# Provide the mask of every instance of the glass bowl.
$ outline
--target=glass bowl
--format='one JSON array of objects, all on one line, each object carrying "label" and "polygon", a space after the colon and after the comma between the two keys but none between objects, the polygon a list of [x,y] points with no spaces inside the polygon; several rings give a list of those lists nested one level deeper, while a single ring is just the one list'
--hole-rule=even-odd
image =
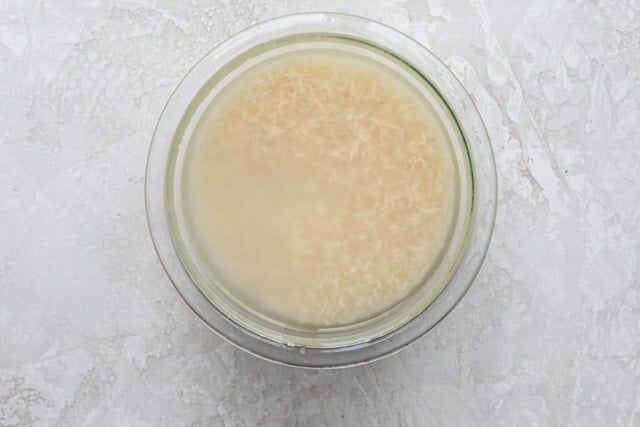
[{"label": "glass bowl", "polygon": [[[385,25],[355,16],[326,13],[310,13],[281,17],[252,26],[222,43],[207,54],[187,73],[167,102],[155,130],[148,157],[145,188],[146,205],[149,226],[156,251],[175,288],[188,305],[210,328],[240,348],[265,359],[294,366],[320,368],[348,366],[371,361],[400,350],[430,330],[451,311],[471,285],[482,263],[489,244],[495,218],[497,185],[494,160],[488,136],[481,119],[470,97],[461,84],[440,60],[416,41]],[[337,49],[370,58],[400,74],[432,107],[449,142],[458,180],[457,208],[448,244],[437,264],[416,290],[389,310],[366,320],[347,325],[323,328],[305,328],[291,325],[266,317],[237,299],[210,275],[190,238],[183,208],[182,180],[185,156],[197,124],[216,95],[235,78],[254,65],[276,56],[316,48]]]}]

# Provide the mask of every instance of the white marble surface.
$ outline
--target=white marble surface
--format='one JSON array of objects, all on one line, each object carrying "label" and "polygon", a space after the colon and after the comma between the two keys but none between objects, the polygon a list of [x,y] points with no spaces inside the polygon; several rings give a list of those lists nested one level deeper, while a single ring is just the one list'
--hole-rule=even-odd
[{"label": "white marble surface", "polygon": [[[640,4],[636,1],[449,1],[209,1],[7,1],[0,2],[0,425],[486,425],[640,425]],[[345,370],[314,372],[273,365],[240,352],[211,333],[188,310],[172,288],[154,254],[146,226],[143,199],[145,157],[154,125],[170,92],[188,67],[223,38],[258,20],[295,11],[328,10],[355,13],[386,22],[417,38],[445,61],[473,94],[493,140],[499,172],[499,215],[489,255],[475,284],[462,302],[438,328],[408,350],[375,364]]]}]

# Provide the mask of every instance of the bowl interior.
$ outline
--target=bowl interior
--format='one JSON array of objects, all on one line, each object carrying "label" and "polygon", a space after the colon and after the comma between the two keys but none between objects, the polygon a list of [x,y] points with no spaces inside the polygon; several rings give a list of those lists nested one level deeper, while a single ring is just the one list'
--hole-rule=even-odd
[{"label": "bowl interior", "polygon": [[[471,212],[472,186],[472,174],[463,134],[447,103],[430,80],[406,60],[372,41],[331,33],[319,34],[289,35],[251,48],[235,57],[204,81],[183,117],[174,138],[166,176],[167,200],[166,206],[172,238],[183,266],[197,287],[208,300],[229,319],[263,337],[279,342],[308,347],[340,347],[369,341],[397,328],[428,307],[449,280],[466,245]],[[203,256],[191,231],[185,209],[185,170],[190,154],[190,146],[210,104],[233,80],[261,62],[270,60],[281,55],[289,55],[310,50],[340,51],[366,57],[383,65],[402,79],[425,100],[424,104],[435,118],[438,137],[446,142],[455,167],[455,187],[456,201],[446,247],[433,267],[407,297],[391,308],[370,318],[350,324],[333,327],[316,328],[282,322],[255,310],[233,294]]]}]

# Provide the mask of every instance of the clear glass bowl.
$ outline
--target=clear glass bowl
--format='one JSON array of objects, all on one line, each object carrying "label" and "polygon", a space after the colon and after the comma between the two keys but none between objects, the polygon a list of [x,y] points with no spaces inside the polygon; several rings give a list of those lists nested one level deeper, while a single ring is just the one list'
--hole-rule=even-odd
[{"label": "clear glass bowl", "polygon": [[[354,16],[324,13],[313,13],[281,17],[252,26],[222,43],[202,58],[185,76],[167,102],[157,125],[148,157],[145,192],[148,221],[153,241],[160,260],[178,292],[196,314],[212,329],[238,347],[265,359],[295,366],[319,368],[347,366],[371,361],[400,350],[433,328],[459,301],[472,283],[483,261],[491,236],[495,217],[497,185],[494,160],[488,136],[481,119],[470,97],[460,83],[441,61],[416,41],[385,25]],[[278,55],[311,48],[326,48],[342,50],[369,57],[396,71],[430,103],[440,120],[450,144],[458,175],[458,206],[449,242],[437,265],[414,292],[389,310],[370,319],[340,327],[307,329],[292,326],[263,316],[238,300],[211,277],[190,240],[183,208],[182,182],[185,153],[197,124],[211,101],[229,82],[253,65]]]}]

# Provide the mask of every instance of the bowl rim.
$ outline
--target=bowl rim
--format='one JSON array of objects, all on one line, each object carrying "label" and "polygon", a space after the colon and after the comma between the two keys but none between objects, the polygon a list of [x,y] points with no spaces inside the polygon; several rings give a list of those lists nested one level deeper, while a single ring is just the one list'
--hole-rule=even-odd
[{"label": "bowl rim", "polygon": [[[358,16],[338,13],[309,12],[280,16],[256,23],[233,35],[213,48],[191,67],[175,88],[164,107],[154,131],[147,159],[145,179],[145,205],[148,225],[154,247],[160,261],[174,288],[189,307],[208,327],[227,341],[241,349],[263,359],[286,365],[311,368],[330,368],[352,366],[373,361],[397,352],[414,342],[442,321],[465,295],[477,275],[488,250],[495,221],[497,206],[497,177],[493,153],[486,128],[472,99],[462,84],[440,59],[411,37],[382,23]],[[169,154],[160,150],[168,145],[161,134],[173,131],[170,118],[181,89],[192,72],[223,49],[228,49],[240,38],[251,36],[255,38],[262,33],[304,29],[310,22],[317,26],[366,26],[368,33],[363,35],[388,48],[373,32],[381,32],[408,46],[407,52],[424,56],[455,93],[457,111],[451,111],[462,132],[470,159],[472,179],[472,208],[468,244],[461,254],[458,266],[440,293],[424,310],[396,329],[367,342],[335,348],[311,348],[273,341],[239,325],[214,306],[191,280],[180,261],[169,231],[168,212],[163,206],[167,195],[163,179]],[[426,320],[424,314],[439,301],[440,311]],[[455,279],[459,283],[454,290],[451,284]],[[445,99],[448,107],[452,99]],[[408,64],[416,65],[409,58]],[[468,129],[464,127],[466,117]],[[178,116],[185,111],[177,111]],[[305,33],[318,33],[312,30]]]}]

